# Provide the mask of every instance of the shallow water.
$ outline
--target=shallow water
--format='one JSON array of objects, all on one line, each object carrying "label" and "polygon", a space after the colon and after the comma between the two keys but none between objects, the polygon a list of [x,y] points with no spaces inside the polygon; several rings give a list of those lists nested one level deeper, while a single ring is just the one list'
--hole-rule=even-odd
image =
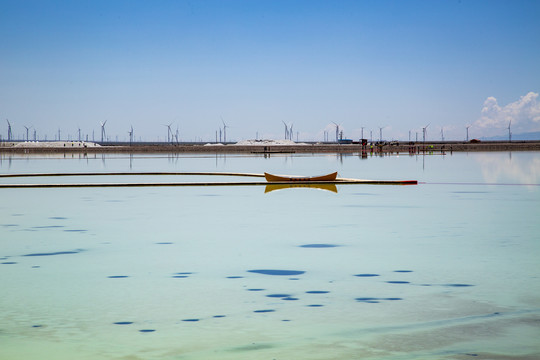
[{"label": "shallow water", "polygon": [[[264,187],[199,187],[0,189],[0,359],[209,359],[434,359],[538,358],[540,354],[540,187],[540,152],[521,153],[458,153],[450,155],[370,157],[329,155],[242,156],[238,155],[132,156],[125,155],[4,157],[0,159],[0,173],[156,171],[182,172],[209,171],[317,175],[338,170],[341,177],[392,180],[418,179],[419,186],[338,185],[338,192],[302,188],[286,189],[264,194]],[[88,178],[24,178],[0,179],[2,183],[54,182],[245,181],[249,179],[162,176],[102,177]]]}]

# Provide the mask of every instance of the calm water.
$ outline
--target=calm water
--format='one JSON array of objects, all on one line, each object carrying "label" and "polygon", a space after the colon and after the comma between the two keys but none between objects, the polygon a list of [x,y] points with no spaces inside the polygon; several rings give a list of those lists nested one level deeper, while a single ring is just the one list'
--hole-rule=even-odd
[{"label": "calm water", "polygon": [[[124,171],[217,171],[316,175],[338,170],[342,177],[391,180],[414,179],[424,182],[417,186],[340,185],[337,193],[312,189],[287,189],[264,194],[264,187],[204,187],[0,189],[0,359],[501,359],[540,358],[540,152],[371,157],[322,155],[256,157],[227,155],[211,156],[99,156],[88,158],[76,156],[1,157],[0,173]],[[125,177],[0,179],[2,183],[51,182],[250,181],[246,178],[162,177]]]}]

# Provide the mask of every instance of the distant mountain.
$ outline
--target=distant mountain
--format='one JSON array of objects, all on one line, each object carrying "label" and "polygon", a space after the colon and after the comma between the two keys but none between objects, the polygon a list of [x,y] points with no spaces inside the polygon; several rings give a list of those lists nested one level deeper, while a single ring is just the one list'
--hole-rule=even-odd
[{"label": "distant mountain", "polygon": [[[540,132],[531,132],[527,133],[517,134],[512,134],[512,140],[540,140]],[[481,136],[480,140],[508,140],[508,135],[503,135],[505,136],[482,137]]]}]

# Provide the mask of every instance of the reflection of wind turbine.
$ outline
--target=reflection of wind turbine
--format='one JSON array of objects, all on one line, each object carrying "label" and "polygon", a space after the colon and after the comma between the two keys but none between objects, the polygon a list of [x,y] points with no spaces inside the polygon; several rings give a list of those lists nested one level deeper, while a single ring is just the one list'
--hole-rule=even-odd
[{"label": "reflection of wind turbine", "polygon": [[6,119],[8,126],[8,141],[11,141],[12,139],[12,128],[10,123],[8,119]]},{"label": "reflection of wind turbine", "polygon": [[101,122],[101,142],[103,142],[106,138],[105,125],[107,121],[106,119],[104,122]]}]

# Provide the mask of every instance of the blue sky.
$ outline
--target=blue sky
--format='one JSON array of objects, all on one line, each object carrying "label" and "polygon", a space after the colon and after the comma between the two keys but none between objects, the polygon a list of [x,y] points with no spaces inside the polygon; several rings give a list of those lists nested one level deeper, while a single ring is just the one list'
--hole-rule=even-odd
[{"label": "blue sky", "polygon": [[107,120],[106,131],[111,140],[126,140],[131,125],[138,140],[167,139],[167,129],[163,124],[178,128],[181,140],[213,141],[223,119],[228,124],[227,139],[284,138],[283,122],[294,125],[294,132],[300,140],[322,140],[326,129],[333,136],[333,122],[341,124],[345,137],[359,139],[362,126],[366,138],[372,130],[374,139],[379,137],[379,127],[383,127],[383,138],[406,140],[428,124],[428,139],[440,139],[442,127],[446,139],[465,139],[465,126],[470,125],[470,137],[504,134],[511,118],[513,133],[540,131],[540,2],[523,0],[399,1],[235,0],[197,1],[53,1],[0,0],[0,134],[6,138],[8,118],[15,136],[24,136],[26,126],[32,126],[39,138],[53,139],[59,128],[63,137],[77,138],[77,133],[100,135],[100,122]]}]

